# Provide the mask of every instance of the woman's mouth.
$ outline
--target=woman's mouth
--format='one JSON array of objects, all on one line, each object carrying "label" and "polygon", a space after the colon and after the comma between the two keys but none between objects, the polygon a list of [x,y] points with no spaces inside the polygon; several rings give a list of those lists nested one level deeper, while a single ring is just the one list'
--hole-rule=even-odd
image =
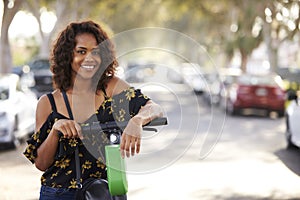
[{"label": "woman's mouth", "polygon": [[96,67],[93,65],[82,65],[81,67],[85,69],[90,70],[94,69]]}]

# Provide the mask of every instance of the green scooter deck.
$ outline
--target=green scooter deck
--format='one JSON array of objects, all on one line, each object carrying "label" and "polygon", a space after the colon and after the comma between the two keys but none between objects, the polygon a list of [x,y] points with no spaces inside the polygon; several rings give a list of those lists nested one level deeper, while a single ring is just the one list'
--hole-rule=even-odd
[{"label": "green scooter deck", "polygon": [[120,145],[106,145],[105,148],[106,163],[107,169],[107,175],[109,191],[110,191],[111,195],[123,195],[127,193],[128,189],[128,184],[125,169],[125,163],[124,159],[121,158],[120,149]]}]

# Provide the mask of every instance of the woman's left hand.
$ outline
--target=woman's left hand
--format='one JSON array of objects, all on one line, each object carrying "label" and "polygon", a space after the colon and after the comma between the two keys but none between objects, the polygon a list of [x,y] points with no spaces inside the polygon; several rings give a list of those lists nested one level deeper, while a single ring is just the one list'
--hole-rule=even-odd
[{"label": "woman's left hand", "polygon": [[141,141],[142,127],[142,123],[140,119],[132,117],[134,118],[130,119],[127,125],[122,134],[120,147],[121,153],[122,158],[124,158],[126,153],[126,155],[127,157],[134,156],[136,152],[138,154],[140,150]]}]

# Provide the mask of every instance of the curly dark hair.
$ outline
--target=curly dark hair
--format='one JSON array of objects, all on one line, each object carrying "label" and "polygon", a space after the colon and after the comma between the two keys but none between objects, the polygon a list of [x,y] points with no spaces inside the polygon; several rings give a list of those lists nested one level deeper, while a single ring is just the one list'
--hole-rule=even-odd
[{"label": "curly dark hair", "polygon": [[109,80],[114,76],[116,68],[118,65],[116,58],[113,44],[109,38],[107,34],[100,26],[100,25],[90,20],[86,21],[78,22],[73,22],[68,25],[58,36],[54,43],[53,48],[51,52],[50,59],[50,68],[53,74],[53,87],[57,89],[63,90],[67,90],[72,86],[71,77],[72,69],[71,64],[73,60],[74,54],[74,49],[76,45],[75,37],[79,34],[86,33],[90,33],[94,35],[99,46],[101,61],[100,67],[99,69],[92,78],[95,89],[97,93],[97,91],[106,87]]}]

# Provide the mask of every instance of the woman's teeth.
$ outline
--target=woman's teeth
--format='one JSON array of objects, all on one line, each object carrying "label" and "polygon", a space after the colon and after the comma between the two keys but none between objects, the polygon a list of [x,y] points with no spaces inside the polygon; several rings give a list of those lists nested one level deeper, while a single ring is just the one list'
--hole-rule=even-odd
[{"label": "woman's teeth", "polygon": [[95,67],[93,66],[89,66],[85,65],[80,67],[83,67],[81,68],[88,69],[93,69]]}]

